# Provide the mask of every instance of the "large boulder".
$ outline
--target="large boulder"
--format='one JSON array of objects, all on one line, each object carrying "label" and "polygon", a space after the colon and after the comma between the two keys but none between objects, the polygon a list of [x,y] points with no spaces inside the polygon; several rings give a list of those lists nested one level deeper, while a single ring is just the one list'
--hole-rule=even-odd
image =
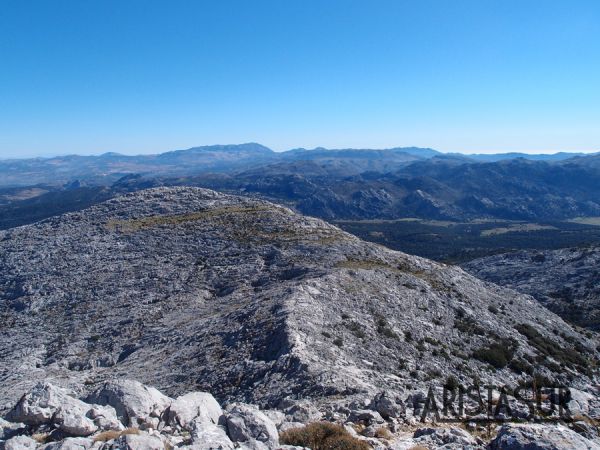
[{"label": "large boulder", "polygon": [[282,406],[285,408],[283,409],[288,421],[308,423],[320,420],[322,415],[318,409],[309,401],[303,400],[304,401],[285,402]]},{"label": "large boulder", "polygon": [[357,423],[361,423],[367,426],[384,423],[385,421],[382,417],[377,411],[369,410],[354,410],[350,412],[348,418],[348,422]]},{"label": "large boulder", "polygon": [[99,430],[114,429],[118,430],[123,428],[116,415],[116,411],[110,407],[103,407],[86,403],[74,396],[69,390],[55,386],[49,383],[39,383],[29,392],[23,395],[7,416],[11,421],[22,422],[27,425],[38,426],[46,424],[52,424],[67,435],[74,436],[88,436]]},{"label": "large boulder", "polygon": [[576,449],[581,450],[600,450],[600,446],[592,441],[582,436],[562,425],[540,424],[508,424],[502,426],[496,438],[491,442],[489,446],[491,450],[572,450]]},{"label": "large boulder", "polygon": [[27,436],[17,436],[8,440],[2,444],[0,442],[0,447],[3,450],[35,450],[38,445],[36,441],[31,438]]},{"label": "large boulder", "polygon": [[570,397],[569,401],[567,405],[572,416],[576,417],[579,416],[588,416],[590,413],[590,402],[594,400],[594,396],[588,393],[575,389],[569,389]]},{"label": "large boulder", "polygon": [[70,391],[53,385],[49,383],[45,382],[36,384],[29,392],[22,396],[18,402],[8,414],[7,417],[10,421],[17,422],[22,422],[29,425],[39,425],[51,423],[54,416],[59,410],[67,410],[74,414],[85,415],[91,406],[74,397]]},{"label": "large boulder", "polygon": [[90,410],[87,412],[87,416],[92,419],[97,426],[102,430],[113,430],[120,431],[125,428],[122,422],[118,418],[115,410],[112,406],[104,405],[92,405]]},{"label": "large boulder", "polygon": [[130,434],[124,435],[117,439],[113,444],[105,445],[102,450],[109,450],[105,447],[109,447],[112,450],[165,450],[165,445],[162,439],[157,436],[144,433],[142,434]]},{"label": "large boulder", "polygon": [[416,444],[431,448],[457,449],[474,448],[481,448],[476,439],[466,431],[462,429],[454,427],[446,428],[437,428],[428,427],[417,429],[413,435],[413,440]]},{"label": "large boulder", "polygon": [[118,417],[122,422],[131,427],[138,427],[142,429],[149,428],[157,428],[163,414],[171,404],[174,401],[153,387],[146,386],[136,381],[130,380],[116,380],[107,382],[98,390],[87,398],[88,401],[102,405],[110,405],[115,409]]},{"label": "large boulder", "polygon": [[243,443],[251,443],[254,441],[264,444],[270,448],[276,447],[279,443],[279,437],[277,429],[272,420],[254,406],[241,403],[234,403],[227,408],[226,421],[227,431],[232,441]]},{"label": "large boulder", "polygon": [[1,418],[0,419],[0,441],[7,440],[17,435],[22,433],[25,429],[25,424],[21,423],[16,423],[7,421]]},{"label": "large boulder", "polygon": [[369,407],[378,412],[385,419],[402,417],[405,413],[406,408],[403,401],[398,397],[385,392],[383,392],[375,396]]},{"label": "large boulder", "polygon": [[168,416],[167,420],[170,425],[177,425],[183,428],[187,429],[193,421],[214,424],[218,424],[223,412],[219,404],[210,393],[198,392],[193,392],[181,396],[171,403],[168,412]]},{"label": "large boulder", "polygon": [[67,409],[60,409],[53,418],[53,422],[63,431],[69,435],[76,436],[89,436],[98,430],[98,426],[89,418],[84,415],[88,412],[83,413],[80,411],[75,411]]},{"label": "large boulder", "polygon": [[227,435],[224,429],[220,426],[200,420],[192,421],[192,433],[191,431],[192,440],[191,445],[184,448],[191,450],[231,450],[235,448],[234,444]]}]

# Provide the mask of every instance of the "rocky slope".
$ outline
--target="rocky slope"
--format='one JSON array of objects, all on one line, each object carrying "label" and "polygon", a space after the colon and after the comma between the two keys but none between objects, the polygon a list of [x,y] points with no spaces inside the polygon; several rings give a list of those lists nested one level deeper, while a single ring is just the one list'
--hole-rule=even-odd
[{"label": "rocky slope", "polygon": [[411,392],[446,382],[450,374],[465,384],[475,379],[514,386],[533,372],[591,393],[590,399],[596,399],[594,388],[597,342],[581,334],[530,297],[477,279],[459,269],[366,243],[318,219],[305,217],[271,203],[194,188],[156,188],[121,196],[83,211],[0,232],[0,397],[5,411],[37,382],[47,379],[66,387],[95,389],[111,378],[131,378],[153,385],[172,396],[198,390],[209,391],[221,402],[244,401],[264,407],[291,408],[298,402],[312,400],[315,409],[332,414],[372,403],[383,390],[391,398],[407,398]]},{"label": "rocky slope", "polygon": [[600,327],[600,246],[588,246],[544,251],[521,251],[477,259],[463,265],[464,269],[478,277],[516,290],[533,296],[545,306],[565,319],[577,324],[598,331]]}]

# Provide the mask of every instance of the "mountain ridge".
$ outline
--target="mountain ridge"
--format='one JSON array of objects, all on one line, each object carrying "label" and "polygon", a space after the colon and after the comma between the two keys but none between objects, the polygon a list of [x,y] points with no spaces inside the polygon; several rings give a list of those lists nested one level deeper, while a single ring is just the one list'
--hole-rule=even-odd
[{"label": "mountain ridge", "polygon": [[[492,155],[466,155],[451,153],[442,153],[429,148],[407,147],[397,147],[385,149],[327,149],[320,147],[310,150],[301,148],[280,152],[276,152],[258,143],[203,146],[154,154],[128,155],[111,152],[95,155],[70,155],[49,157],[0,159],[1,186],[20,186],[44,183],[63,184],[79,179],[96,184],[109,184],[125,174],[138,173],[156,176],[177,176],[211,172],[226,172],[237,171],[268,164],[302,160],[328,161],[333,160],[369,160],[383,162],[390,161],[396,164],[390,167],[380,164],[378,169],[388,172],[399,169],[403,163],[415,160],[427,160],[432,158],[459,159],[466,162],[485,161],[495,161],[511,159],[515,156],[531,160],[549,160],[555,162],[567,161],[576,157],[584,157],[582,153],[546,155],[506,154]],[[361,171],[371,170],[367,167]]]},{"label": "mountain ridge", "polygon": [[[517,384],[534,368],[541,374],[586,390],[594,376],[587,363],[598,358],[596,343],[539,305],[533,298],[479,280],[458,269],[364,242],[319,219],[301,216],[286,208],[260,200],[222,194],[205,189],[176,187],[149,189],[121,196],[87,209],[0,232],[0,282],[2,335],[7,344],[0,354],[0,395],[8,401],[40,380],[54,377],[64,384],[95,386],[109,378],[126,376],[154,385],[173,395],[193,389],[209,390],[221,401],[244,401],[272,407],[299,396],[325,404],[371,397],[382,390],[403,395],[434,380],[442,384],[451,374],[466,383],[476,377],[504,384]],[[504,342],[509,353],[496,356],[496,342]],[[540,339],[552,347],[539,346]]]}]

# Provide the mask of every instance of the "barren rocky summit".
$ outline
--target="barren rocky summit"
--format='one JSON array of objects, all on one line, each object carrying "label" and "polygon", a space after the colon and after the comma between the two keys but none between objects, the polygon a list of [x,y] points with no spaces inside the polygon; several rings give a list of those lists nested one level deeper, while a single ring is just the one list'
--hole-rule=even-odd
[{"label": "barren rocky summit", "polygon": [[593,394],[597,356],[596,341],[577,331],[529,296],[478,280],[457,267],[448,266],[367,243],[320,220],[306,217],[270,203],[196,188],[154,188],[118,197],[83,211],[0,232],[0,339],[0,398],[5,412],[40,381],[47,380],[85,395],[112,379],[132,379],[154,386],[172,398],[192,391],[208,391],[224,404],[240,401],[289,411],[297,402],[311,400],[316,410],[336,412],[357,401],[364,406],[383,391],[391,398],[405,398],[412,391],[431,384],[443,385],[451,375],[464,384],[476,379],[502,384],[516,383],[535,373]]}]

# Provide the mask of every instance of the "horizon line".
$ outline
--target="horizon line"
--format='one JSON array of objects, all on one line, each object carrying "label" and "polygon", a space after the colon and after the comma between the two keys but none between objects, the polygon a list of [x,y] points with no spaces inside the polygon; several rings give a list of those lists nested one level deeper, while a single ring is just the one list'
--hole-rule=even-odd
[{"label": "horizon line", "polygon": [[209,144],[195,145],[190,147],[154,152],[142,153],[133,151],[129,152],[115,151],[109,150],[101,152],[85,153],[58,153],[46,155],[41,154],[33,156],[0,156],[0,160],[50,159],[55,158],[78,156],[83,157],[97,157],[109,154],[134,157],[139,156],[154,156],[177,151],[186,151],[198,148],[208,147],[227,146],[259,145],[268,149],[275,153],[284,153],[296,150],[314,151],[317,150],[338,151],[342,150],[377,151],[385,151],[407,149],[413,149],[432,150],[441,154],[450,155],[463,155],[467,156],[474,155],[478,156],[483,155],[488,155],[490,156],[499,155],[522,154],[534,156],[551,156],[561,154],[571,154],[576,155],[581,154],[592,155],[600,152],[600,149],[570,150],[551,150],[545,151],[532,150],[488,151],[484,150],[474,151],[446,150],[439,150],[435,148],[426,146],[408,145],[376,148],[360,147],[340,147],[330,148],[321,146],[317,146],[312,148],[299,147],[295,147],[282,150],[276,150],[261,143],[249,141],[250,142],[222,144]]}]

